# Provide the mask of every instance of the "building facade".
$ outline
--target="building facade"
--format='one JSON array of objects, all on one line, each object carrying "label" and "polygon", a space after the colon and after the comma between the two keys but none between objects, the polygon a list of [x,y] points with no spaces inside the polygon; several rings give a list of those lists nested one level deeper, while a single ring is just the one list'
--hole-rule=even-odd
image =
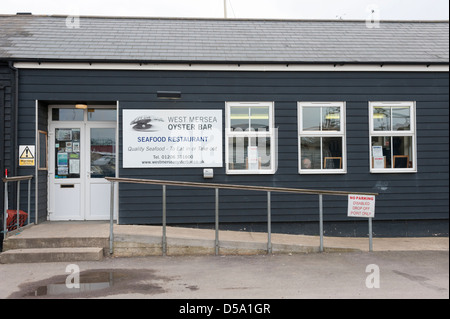
[{"label": "building facade", "polygon": [[[82,18],[75,25],[65,17],[3,16],[0,25],[6,30],[1,51],[0,114],[2,118],[1,165],[17,175],[33,175],[31,221],[59,220],[109,220],[110,189],[105,177],[117,177],[380,193],[376,200],[374,236],[429,236],[448,235],[448,109],[448,22],[385,22],[379,30],[368,29],[364,22],[159,19]],[[206,189],[169,187],[167,191],[167,224],[206,227],[214,223],[214,191]],[[272,227],[275,232],[317,234],[318,203],[316,195],[272,194]],[[116,191],[116,218],[119,224],[161,224],[161,187],[122,183]],[[220,228],[254,230],[264,230],[267,217],[265,194],[242,191],[220,190]],[[366,222],[347,216],[347,198],[324,196],[325,234],[355,236],[366,235]],[[33,166],[20,161],[27,147],[33,152]]]}]

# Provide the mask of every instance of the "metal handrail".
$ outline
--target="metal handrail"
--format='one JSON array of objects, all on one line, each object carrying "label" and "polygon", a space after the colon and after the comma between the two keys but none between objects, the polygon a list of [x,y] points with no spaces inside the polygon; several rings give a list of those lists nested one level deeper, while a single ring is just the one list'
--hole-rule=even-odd
[{"label": "metal handrail", "polygon": [[30,218],[31,212],[30,214],[31,196],[31,181],[34,176],[32,175],[28,175],[24,176],[6,177],[2,178],[2,180],[5,184],[4,191],[4,218],[3,231],[6,235],[7,231],[8,203],[8,182],[17,182],[17,204],[16,229],[19,230],[20,226],[20,187],[20,182],[23,181],[28,180],[28,217],[27,224],[30,225]]},{"label": "metal handrail", "polygon": [[[113,226],[114,204],[114,184],[122,182],[127,183],[157,185],[162,185],[163,196],[162,201],[163,210],[162,215],[163,223],[162,246],[163,255],[166,255],[167,249],[166,226],[166,186],[177,186],[215,189],[215,252],[218,256],[219,246],[219,189],[245,190],[252,191],[260,191],[267,192],[267,219],[268,235],[267,252],[272,254],[271,231],[271,192],[319,195],[319,200],[320,248],[320,252],[323,252],[323,195],[342,196],[355,195],[378,196],[378,193],[366,192],[350,192],[340,191],[318,190],[277,187],[238,185],[226,184],[208,183],[173,181],[144,179],[126,178],[106,177],[105,179],[111,182],[110,222],[110,253],[113,254]],[[369,250],[373,251],[372,238],[372,218],[369,218]]]},{"label": "metal handrail", "polygon": [[6,183],[6,182],[21,181],[26,180],[30,180],[35,176],[31,175],[27,175],[25,176],[20,176],[10,177],[6,177],[2,178],[2,181]]},{"label": "metal handrail", "polygon": [[177,181],[155,180],[144,179],[124,178],[106,177],[107,180],[111,182],[119,182],[143,184],[178,186],[209,188],[216,189],[214,188],[225,189],[257,191],[264,191],[288,193],[293,193],[306,194],[346,196],[351,195],[366,195],[375,196],[379,195],[378,193],[364,192],[349,192],[339,191],[319,190],[303,189],[293,188],[273,187],[259,186],[239,185],[225,184],[209,183],[189,182]]}]

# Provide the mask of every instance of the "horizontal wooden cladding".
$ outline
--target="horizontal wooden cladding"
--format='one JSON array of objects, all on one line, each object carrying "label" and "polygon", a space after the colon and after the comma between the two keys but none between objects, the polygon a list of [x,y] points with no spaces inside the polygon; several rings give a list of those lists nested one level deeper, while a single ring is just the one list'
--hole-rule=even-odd
[{"label": "horizontal wooden cladding", "polygon": [[[75,101],[79,100],[118,101],[121,109],[221,109],[225,120],[225,101],[274,101],[275,125],[278,130],[278,169],[274,175],[226,175],[224,167],[214,169],[214,184],[253,185],[261,187],[261,191],[220,189],[220,217],[230,222],[245,222],[266,221],[266,187],[310,189],[329,191],[377,193],[376,219],[448,219],[448,150],[449,80],[448,73],[388,72],[269,72],[181,71],[47,70],[20,69],[20,90],[19,145],[34,144],[35,100],[52,101]],[[298,122],[297,101],[346,101],[346,124],[347,170],[346,174],[316,175],[298,175]],[[397,173],[371,174],[369,167],[369,101],[416,101],[417,173]],[[170,185],[167,189],[168,221],[183,223],[213,222],[214,190]],[[119,201],[121,223],[161,223],[161,185],[150,185],[121,183]],[[273,221],[318,221],[318,195],[281,193],[272,193]],[[202,168],[148,169],[119,169],[119,176],[127,178],[195,182],[204,183]],[[346,220],[346,196],[324,196],[324,220]],[[157,100],[156,91],[181,91],[183,97],[178,101]],[[119,139],[122,139],[121,121],[122,112],[119,112]]]},{"label": "horizontal wooden cladding", "polygon": [[145,184],[175,186],[193,187],[215,189],[226,189],[270,192],[276,192],[287,193],[324,195],[347,196],[350,194],[361,195],[366,195],[377,196],[379,193],[351,192],[337,191],[317,190],[290,188],[261,186],[239,185],[226,184],[208,183],[185,182],[179,181],[155,180],[145,179],[117,178],[107,177],[106,179],[111,182]]}]

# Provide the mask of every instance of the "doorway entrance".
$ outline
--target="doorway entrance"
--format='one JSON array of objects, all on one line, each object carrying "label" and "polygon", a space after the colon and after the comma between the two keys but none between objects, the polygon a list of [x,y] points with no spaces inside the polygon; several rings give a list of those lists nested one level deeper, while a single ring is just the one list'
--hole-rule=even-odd
[{"label": "doorway entrance", "polygon": [[62,105],[51,105],[49,109],[49,169],[48,174],[49,184],[49,220],[55,221],[72,220],[108,220],[110,216],[110,188],[109,183],[104,177],[116,177],[116,161],[117,149],[116,145],[117,127],[117,109],[113,106],[98,106],[82,109]]}]

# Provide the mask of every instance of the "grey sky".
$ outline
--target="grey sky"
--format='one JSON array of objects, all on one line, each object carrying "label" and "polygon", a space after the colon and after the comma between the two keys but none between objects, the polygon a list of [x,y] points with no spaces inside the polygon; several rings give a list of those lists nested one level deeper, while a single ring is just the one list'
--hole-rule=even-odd
[{"label": "grey sky", "polygon": [[[369,17],[372,8],[378,11],[381,20],[449,20],[449,0],[444,0],[227,0],[228,18],[264,18],[287,19],[353,19],[364,20]],[[58,1],[40,0],[17,0],[13,1],[1,0],[0,14],[14,14],[18,12],[30,12],[36,14],[89,15],[114,16],[174,17],[186,17],[219,18],[224,16],[223,0],[101,0],[62,0]]]}]

